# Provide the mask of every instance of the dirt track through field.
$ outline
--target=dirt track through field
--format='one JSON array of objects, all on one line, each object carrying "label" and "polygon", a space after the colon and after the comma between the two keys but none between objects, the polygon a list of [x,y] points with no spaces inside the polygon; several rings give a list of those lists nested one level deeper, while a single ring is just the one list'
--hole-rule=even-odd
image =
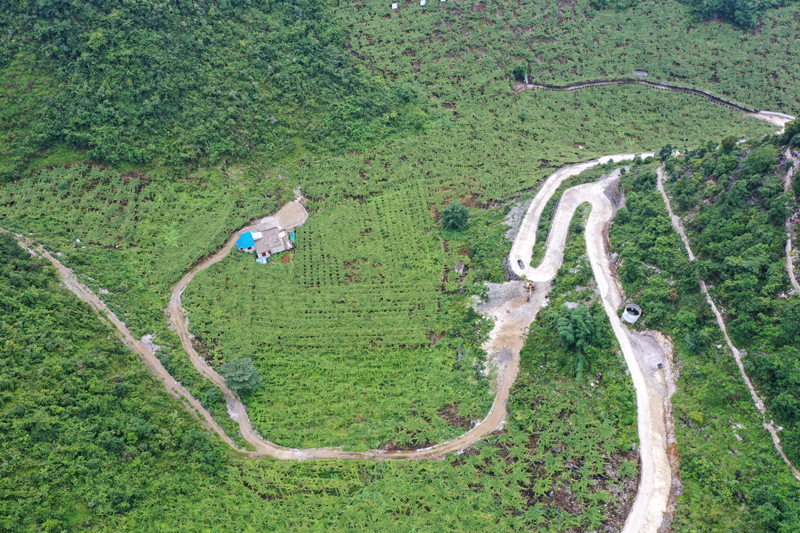
[{"label": "dirt track through field", "polygon": [[[800,472],[791,462],[785,454],[782,449],[778,435],[772,420],[766,421],[766,408],[762,400],[758,395],[749,377],[746,373],[742,362],[740,352],[733,344],[729,336],[722,316],[710,295],[706,284],[703,280],[699,279],[700,288],[713,312],[738,368],[741,376],[749,391],[756,407],[761,414],[763,425],[771,435],[776,450],[790,468],[795,477],[800,481]],[[692,252],[689,240],[683,229],[679,219],[672,211],[671,204],[663,186],[665,176],[662,165],[657,171],[657,186],[667,208],[673,227],[680,236],[685,246],[690,261],[695,261],[696,257]]]},{"label": "dirt track through field", "polygon": [[[379,450],[353,452],[335,448],[291,449],[267,441],[254,432],[244,405],[226,386],[223,378],[202,361],[192,346],[181,295],[195,274],[226,258],[241,231],[270,228],[276,219],[286,228],[303,224],[307,215],[301,205],[293,201],[275,215],[238,231],[214,254],[204,259],[182,278],[173,290],[166,314],[190,360],[200,373],[218,386],[228,401],[230,414],[239,425],[241,435],[254,450],[244,450],[237,446],[196,398],[171,377],[150,348],[135,338],[123,323],[72,272],[46,251],[21,235],[15,235],[18,243],[31,253],[45,258],[54,265],[65,286],[93,308],[102,320],[113,326],[124,343],[137,353],[160,382],[194,414],[207,429],[214,432],[233,449],[251,458],[268,457],[283,460],[338,459],[385,460],[415,460],[438,459],[451,452],[459,452],[503,426],[510,389],[516,377],[524,336],[544,302],[551,280],[562,261],[567,229],[577,205],[587,202],[593,207],[585,228],[587,251],[606,312],[619,342],[636,388],[642,472],[636,499],[623,529],[623,533],[656,532],[668,526],[668,505],[672,478],[667,448],[674,445],[674,434],[670,438],[669,398],[674,389],[668,347],[649,336],[631,333],[615,314],[623,298],[610,269],[605,248],[607,226],[615,211],[606,193],[618,176],[607,176],[599,182],[574,187],[565,192],[559,204],[548,239],[548,248],[540,265],[534,269],[528,265],[542,211],[563,180],[600,163],[633,159],[633,154],[606,157],[560,169],[548,178],[529,207],[509,256],[513,270],[541,283],[530,303],[523,297],[519,282],[508,282],[520,287],[519,297],[511,290],[483,310],[495,319],[495,326],[486,345],[490,365],[496,368],[495,400],[486,418],[458,438],[420,450],[386,452]],[[742,374],[763,414],[764,409],[745,373],[734,347],[727,338],[723,321],[701,281],[702,287],[733,352]],[[751,115],[782,127],[789,119],[787,115],[762,112]],[[772,424],[765,423],[779,451],[789,465]],[[677,224],[691,259],[695,259],[685,235]],[[665,364],[666,372],[656,371],[657,363]],[[522,259],[527,266],[518,268],[517,259]]]}]

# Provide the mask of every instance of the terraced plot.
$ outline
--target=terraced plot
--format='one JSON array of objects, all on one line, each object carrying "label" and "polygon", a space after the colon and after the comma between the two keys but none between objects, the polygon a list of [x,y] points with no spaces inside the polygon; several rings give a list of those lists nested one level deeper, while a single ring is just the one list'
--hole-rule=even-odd
[{"label": "terraced plot", "polygon": [[[255,428],[275,443],[295,447],[342,445],[359,448],[422,446],[452,438],[465,430],[442,417],[446,410],[466,422],[484,417],[492,399],[480,366],[481,357],[475,350],[459,354],[458,344],[440,341],[445,328],[442,305],[463,314],[454,303],[465,297],[442,295],[443,253],[438,230],[434,230],[424,187],[408,187],[363,203],[351,201],[313,217],[297,231],[297,250],[292,263],[260,265],[249,255],[236,253],[196,277],[184,293],[183,301],[190,318],[190,331],[203,340],[208,356],[218,362],[238,357],[253,357],[261,371],[265,385],[246,401]],[[459,344],[475,345],[483,330],[479,327],[473,341],[462,339]]]}]

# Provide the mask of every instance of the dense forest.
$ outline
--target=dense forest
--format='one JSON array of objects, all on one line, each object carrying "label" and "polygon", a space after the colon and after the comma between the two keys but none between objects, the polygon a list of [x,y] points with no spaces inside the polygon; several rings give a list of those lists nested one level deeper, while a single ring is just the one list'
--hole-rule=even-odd
[{"label": "dense forest", "polygon": [[[740,145],[723,145],[717,150],[700,147],[687,153],[685,157],[667,162],[672,178],[668,189],[676,197],[679,211],[691,217],[688,225],[695,252],[699,258],[697,270],[726,310],[728,327],[734,342],[746,351],[745,368],[755,376],[779,424],[785,428],[781,435],[787,453],[796,461],[800,460],[800,309],[797,298],[785,297],[790,288],[785,267],[785,222],[790,213],[790,205],[796,212],[797,204],[793,192],[784,193],[785,158],[776,145],[782,138],[774,136]],[[708,332],[698,331],[689,339],[698,349],[709,343]],[[783,140],[790,140],[800,127],[800,123],[790,123]]]},{"label": "dense forest", "polygon": [[217,2],[56,2],[0,3],[0,68],[13,70],[32,64],[37,68],[17,82],[40,84],[49,79],[49,89],[28,97],[37,98],[36,118],[26,116],[28,132],[14,146],[24,155],[58,143],[85,150],[90,158],[104,162],[146,164],[161,161],[169,165],[183,165],[201,160],[218,162],[225,158],[256,158],[279,159],[308,148],[339,150],[377,139],[420,122],[409,105],[415,95],[409,88],[389,87],[359,68],[344,48],[342,32],[332,24],[320,0],[300,0],[289,3],[240,0]]},{"label": "dense forest", "polygon": [[732,23],[741,28],[750,29],[756,25],[760,13],[766,9],[789,5],[797,0],[771,0],[767,1],[759,0],[682,0],[690,6],[693,14],[700,19],[719,18],[725,21]]}]

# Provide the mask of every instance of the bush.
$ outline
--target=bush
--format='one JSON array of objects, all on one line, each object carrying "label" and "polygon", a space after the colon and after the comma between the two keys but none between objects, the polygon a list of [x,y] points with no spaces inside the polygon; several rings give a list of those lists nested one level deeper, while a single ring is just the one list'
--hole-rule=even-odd
[{"label": "bush", "polygon": [[224,364],[220,367],[219,372],[225,379],[228,387],[233,391],[242,394],[247,394],[256,390],[262,383],[260,372],[253,364],[252,358],[239,358]]},{"label": "bush", "polygon": [[442,222],[445,228],[454,231],[462,231],[468,227],[470,215],[468,211],[461,203],[456,201],[449,204],[442,214]]}]

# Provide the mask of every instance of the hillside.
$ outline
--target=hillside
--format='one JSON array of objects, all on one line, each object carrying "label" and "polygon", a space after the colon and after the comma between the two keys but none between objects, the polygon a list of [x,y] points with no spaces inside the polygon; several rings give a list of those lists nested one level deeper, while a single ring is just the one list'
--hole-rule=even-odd
[{"label": "hillside", "polygon": [[[773,420],[788,461],[800,465],[800,310],[787,273],[787,230],[795,251],[800,180],[790,178],[800,139],[799,122],[772,116],[787,129],[696,95],[635,85],[594,86],[572,91],[549,91],[535,86],[629,77],[646,70],[648,80],[695,88],[751,108],[799,115],[800,89],[793,78],[800,51],[800,6],[795,2],[528,0],[399,2],[355,2],[218,0],[117,3],[57,0],[0,3],[0,227],[42,245],[151,349],[163,368],[219,426],[212,428],[169,394],[103,322],[73,295],[42,258],[29,257],[8,233],[0,233],[0,439],[7,458],[1,467],[0,531],[406,531],[622,531],[649,467],[642,449],[643,406],[631,363],[589,249],[601,243],[625,299],[645,309],[632,334],[661,331],[673,346],[665,355],[678,389],[662,403],[670,433],[669,508],[662,518],[672,531],[795,531],[800,487],[762,424]],[[165,311],[176,283],[252,220],[274,213],[297,196],[311,215],[296,231],[296,250],[264,265],[236,250],[195,277],[181,295],[193,344],[210,373],[247,358],[262,385],[239,396],[256,433],[242,437],[227,387],[208,380],[187,357]],[[514,303],[531,318],[513,341],[497,337],[504,320],[482,311],[523,296],[520,273],[541,264],[551,246],[550,231],[565,231],[563,263],[552,278],[539,281],[531,304]],[[564,196],[578,184],[611,183],[604,193],[614,220],[601,240],[583,232],[596,214],[583,204],[568,221],[557,218]],[[469,433],[492,413],[506,372],[513,373],[503,424],[439,461],[403,459]],[[289,448],[297,459],[309,448],[328,450],[325,457],[377,457],[394,461],[324,460],[285,462],[261,456],[254,439]],[[546,189],[563,166],[624,152],[628,160],[598,165]],[[690,261],[657,188],[658,171],[697,259]],[[741,372],[697,280],[706,284],[743,359]],[[464,229],[446,229],[441,215],[452,202],[466,206],[470,221]],[[511,250],[528,226],[538,236],[531,257],[517,266]],[[541,193],[552,193],[533,227],[522,222]],[[744,371],[766,407],[760,414],[742,377]],[[646,368],[667,389],[670,374]],[[494,350],[494,341],[518,348]]]}]

